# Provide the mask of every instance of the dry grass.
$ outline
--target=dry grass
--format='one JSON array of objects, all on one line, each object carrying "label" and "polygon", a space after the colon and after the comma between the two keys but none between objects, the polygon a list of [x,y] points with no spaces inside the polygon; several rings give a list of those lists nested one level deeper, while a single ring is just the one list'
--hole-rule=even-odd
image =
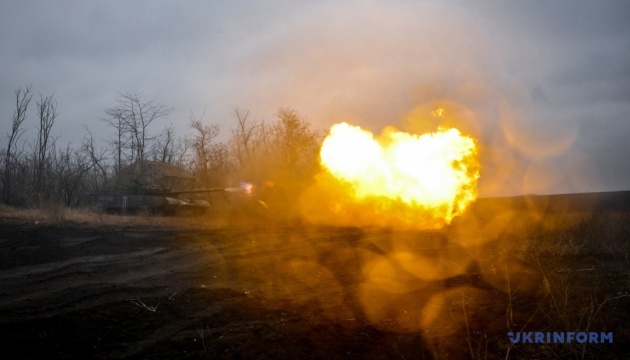
[{"label": "dry grass", "polygon": [[[529,315],[526,323],[516,327],[511,327],[510,331],[599,331],[614,332],[615,342],[622,341],[624,321],[620,320],[620,315],[625,313],[630,300],[628,271],[630,238],[630,214],[619,212],[597,213],[583,212],[564,214],[547,214],[537,217],[523,217],[513,223],[513,228],[519,231],[509,231],[501,237],[501,242],[511,242],[512,258],[531,264],[542,277],[542,294],[529,306],[522,303],[519,310],[510,300],[507,311],[509,328],[513,312],[518,311]],[[610,346],[574,342],[569,344],[535,344],[531,346],[516,345],[516,353],[509,343],[505,352],[511,358],[616,358]]]},{"label": "dry grass", "polygon": [[95,211],[86,208],[72,209],[57,205],[45,205],[38,209],[27,209],[10,207],[5,205],[0,205],[0,222],[20,224],[28,224],[38,226],[67,226],[128,227],[132,226],[183,229],[211,229],[219,227],[223,224],[220,219],[212,219],[209,215],[189,217],[183,216],[158,216],[147,213],[140,213],[131,215],[123,214],[108,214],[101,211]]}]

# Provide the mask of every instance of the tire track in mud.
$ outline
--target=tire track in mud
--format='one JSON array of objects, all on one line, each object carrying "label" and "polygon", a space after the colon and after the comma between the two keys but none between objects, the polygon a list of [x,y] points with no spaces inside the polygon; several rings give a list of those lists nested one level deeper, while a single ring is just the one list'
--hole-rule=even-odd
[{"label": "tire track in mud", "polygon": [[[112,235],[107,232],[98,236],[65,237],[62,229],[55,240],[42,240],[41,229],[26,229],[17,230],[20,237],[9,238],[0,245],[0,262],[17,251],[26,258],[25,265],[4,267],[0,272],[0,324],[15,321],[25,321],[32,318],[53,316],[96,306],[110,302],[153,296],[168,296],[199,284],[197,272],[212,263],[213,257],[199,256],[199,250],[174,236],[172,232],[138,231]],[[28,258],[29,253],[50,252],[53,262],[35,261]],[[98,231],[87,234],[93,236]]]}]

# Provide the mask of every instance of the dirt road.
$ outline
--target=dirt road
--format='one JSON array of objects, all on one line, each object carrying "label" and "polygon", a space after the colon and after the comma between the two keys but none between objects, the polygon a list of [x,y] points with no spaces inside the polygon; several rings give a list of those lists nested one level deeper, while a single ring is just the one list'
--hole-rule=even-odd
[{"label": "dirt road", "polygon": [[[357,355],[375,351],[373,346],[366,346],[366,341],[375,336],[379,344],[377,353],[384,355],[396,352],[402,342],[407,353],[420,354],[422,349],[418,335],[398,335],[391,339],[375,329],[349,317],[344,325],[323,314],[311,289],[283,283],[278,277],[281,267],[289,265],[287,259],[306,255],[293,252],[301,243],[326,234],[313,234],[285,242],[292,234],[275,229],[271,234],[262,230],[180,231],[143,228],[42,227],[29,225],[0,226],[0,319],[3,350],[13,349],[24,358],[156,358],[160,359],[229,357],[255,358],[302,357],[324,357],[328,354]],[[317,277],[316,273],[303,276]]]}]

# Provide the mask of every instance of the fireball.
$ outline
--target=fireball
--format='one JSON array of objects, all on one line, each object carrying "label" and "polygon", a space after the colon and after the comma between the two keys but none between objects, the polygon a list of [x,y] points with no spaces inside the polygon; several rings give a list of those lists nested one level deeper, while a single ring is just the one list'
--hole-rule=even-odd
[{"label": "fireball", "polygon": [[320,152],[321,166],[343,185],[348,197],[340,200],[332,206],[333,211],[357,213],[360,208],[382,218],[396,218],[409,225],[420,224],[425,227],[437,227],[450,223],[455,216],[460,215],[477,196],[477,183],[479,176],[476,141],[472,138],[462,134],[456,128],[440,129],[436,132],[419,135],[388,129],[378,138],[357,126],[341,123],[331,127],[330,132],[324,141]]}]

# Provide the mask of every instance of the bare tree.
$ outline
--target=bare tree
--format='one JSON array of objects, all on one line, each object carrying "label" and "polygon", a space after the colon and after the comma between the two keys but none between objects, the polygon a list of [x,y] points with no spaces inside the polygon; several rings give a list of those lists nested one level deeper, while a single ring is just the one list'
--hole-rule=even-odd
[{"label": "bare tree", "polygon": [[249,111],[243,111],[237,108],[234,111],[234,116],[237,122],[236,127],[232,131],[232,141],[233,149],[238,165],[241,170],[241,176],[248,178],[254,178],[260,176],[261,159],[266,156],[268,141],[268,131],[263,121],[251,121],[249,117]]},{"label": "bare tree", "polygon": [[256,126],[252,126],[248,120],[249,112],[247,109],[245,112],[235,107],[234,111],[234,115],[237,121],[237,127],[232,130],[237,160],[240,167],[245,168],[249,163],[251,156],[252,141],[254,138]]},{"label": "bare tree", "polygon": [[180,137],[175,141],[174,146],[174,156],[173,163],[178,165],[183,166],[188,163],[190,144],[191,140],[185,136],[184,137]]},{"label": "bare tree", "polygon": [[210,161],[208,181],[207,185],[213,187],[218,187],[225,186],[232,172],[232,167],[230,161],[229,147],[224,143],[216,143],[212,145],[210,155]]},{"label": "bare tree", "polygon": [[287,219],[294,214],[292,210],[300,193],[312,180],[318,166],[318,158],[319,138],[316,131],[311,130],[309,123],[293,109],[287,108],[280,108],[276,114],[276,121],[267,126],[264,122],[251,122],[247,112],[235,110],[234,114],[238,124],[232,133],[232,148],[238,164],[240,175],[250,181],[254,182],[258,197],[266,204],[268,215],[283,219]]},{"label": "bare tree", "polygon": [[55,157],[53,162],[52,179],[54,182],[54,192],[55,200],[60,202],[67,206],[73,206],[78,204],[81,199],[80,189],[86,187],[85,179],[88,173],[97,163],[91,161],[89,155],[77,149],[73,149],[68,144],[65,149],[61,149]]},{"label": "bare tree", "polygon": [[103,120],[115,129],[114,139],[108,142],[113,146],[115,155],[115,162],[114,169],[116,174],[120,173],[123,166],[123,156],[127,143],[127,136],[123,118],[122,119],[123,113],[120,109],[114,108],[109,108],[104,111],[108,117]]},{"label": "bare tree", "polygon": [[116,168],[119,172],[123,164],[123,158],[126,154],[127,162],[132,162],[136,160],[141,161],[145,160],[150,141],[154,139],[149,133],[149,126],[155,121],[160,118],[168,115],[172,109],[163,104],[158,103],[153,99],[147,99],[142,95],[138,93],[120,93],[116,101],[118,105],[106,109],[105,113],[107,117],[105,121],[116,129],[116,139],[112,142],[116,147],[117,161]]},{"label": "bare tree", "polygon": [[165,127],[163,131],[157,136],[153,145],[151,149],[152,156],[152,160],[157,161],[172,163],[174,159],[175,155],[175,140],[174,131],[171,124],[167,127]]},{"label": "bare tree", "polygon": [[58,115],[57,110],[57,105],[52,96],[44,97],[40,93],[40,99],[37,103],[37,115],[39,120],[38,133],[36,140],[34,157],[35,163],[35,176],[37,196],[37,200],[41,205],[41,201],[46,194],[45,183],[45,176],[46,166],[49,165],[49,157],[54,152],[56,139],[51,136],[51,130]]},{"label": "bare tree", "polygon": [[31,84],[23,88],[19,88],[15,91],[16,103],[16,108],[13,115],[11,132],[7,134],[8,138],[8,142],[5,154],[4,172],[2,186],[2,199],[4,203],[12,203],[12,191],[16,161],[17,143],[25,130],[21,127],[26,118],[26,113],[32,97]]},{"label": "bare tree", "polygon": [[213,142],[215,138],[219,135],[220,129],[218,125],[214,124],[210,125],[206,125],[202,122],[205,115],[205,111],[198,120],[191,112],[189,126],[194,132],[190,140],[190,145],[193,153],[193,157],[191,163],[194,173],[197,174],[202,184],[207,185],[210,179],[210,169],[212,166],[212,155],[214,143]]},{"label": "bare tree", "polygon": [[91,167],[97,169],[100,176],[100,181],[96,181],[96,183],[91,185],[95,190],[108,180],[108,173],[106,169],[105,162],[107,161],[108,155],[107,150],[102,148],[98,150],[96,149],[95,140],[93,135],[87,127],[85,127],[86,134],[83,139],[81,147],[81,151],[86,154],[90,161],[92,165]]},{"label": "bare tree", "polygon": [[317,132],[310,129],[310,124],[294,110],[290,108],[280,108],[276,114],[278,120],[272,125],[271,132],[271,146],[277,160],[276,166],[283,174],[293,178],[299,177],[306,178],[312,175],[317,166],[318,142],[318,136]]}]

